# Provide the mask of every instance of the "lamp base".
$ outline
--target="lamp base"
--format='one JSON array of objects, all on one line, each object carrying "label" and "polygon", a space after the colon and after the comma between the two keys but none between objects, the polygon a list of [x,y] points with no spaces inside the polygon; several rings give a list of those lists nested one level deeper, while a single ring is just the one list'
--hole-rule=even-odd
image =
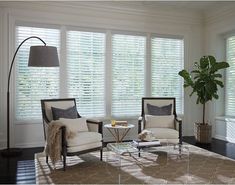
[{"label": "lamp base", "polygon": [[22,150],[17,148],[8,148],[10,149],[5,149],[1,151],[1,153],[2,157],[7,157],[5,158],[13,157],[17,157],[22,155]]}]

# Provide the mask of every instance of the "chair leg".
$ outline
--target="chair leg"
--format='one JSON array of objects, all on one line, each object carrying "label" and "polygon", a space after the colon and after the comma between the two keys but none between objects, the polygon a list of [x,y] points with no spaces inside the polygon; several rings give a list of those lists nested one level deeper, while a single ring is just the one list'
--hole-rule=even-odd
[{"label": "chair leg", "polygon": [[63,153],[63,169],[65,172],[66,168],[66,155],[67,154]]},{"label": "chair leg", "polygon": [[100,151],[100,161],[103,161],[103,148],[101,148]]},{"label": "chair leg", "polygon": [[48,165],[48,155],[46,155],[46,162]]}]

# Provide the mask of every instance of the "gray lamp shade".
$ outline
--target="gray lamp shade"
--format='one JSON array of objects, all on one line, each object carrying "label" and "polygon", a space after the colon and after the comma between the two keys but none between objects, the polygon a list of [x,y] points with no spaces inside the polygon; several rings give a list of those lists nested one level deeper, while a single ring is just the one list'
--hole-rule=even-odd
[{"label": "gray lamp shade", "polygon": [[31,46],[30,49],[29,59],[28,62],[28,66],[35,67],[55,67],[59,66],[59,61],[58,57],[57,48],[52,46]]}]

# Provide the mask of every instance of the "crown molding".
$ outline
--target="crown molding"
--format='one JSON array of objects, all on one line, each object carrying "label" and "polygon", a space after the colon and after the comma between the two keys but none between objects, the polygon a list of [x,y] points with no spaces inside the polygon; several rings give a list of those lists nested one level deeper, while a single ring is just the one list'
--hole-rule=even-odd
[{"label": "crown molding", "polygon": [[205,21],[203,22],[207,25],[210,25],[215,23],[220,22],[227,18],[230,19],[231,19],[232,15],[234,18],[235,14],[235,2],[231,2],[231,3],[232,4],[228,5],[214,9],[212,9],[204,13]]},{"label": "crown molding", "polygon": [[107,18],[108,15],[111,14],[115,17],[118,17],[120,15],[125,15],[131,17],[138,16],[145,17],[151,20],[159,20],[171,23],[188,24],[192,25],[193,24],[202,24],[203,20],[202,14],[197,11],[185,10],[175,8],[157,7],[151,7],[142,5],[142,7],[140,3],[135,4],[131,4],[131,2],[124,4],[119,4],[123,6],[115,6],[122,2],[64,2],[57,1],[59,2],[0,2],[0,6],[12,9],[16,9],[33,10],[47,12],[68,14],[77,15],[83,15]]}]

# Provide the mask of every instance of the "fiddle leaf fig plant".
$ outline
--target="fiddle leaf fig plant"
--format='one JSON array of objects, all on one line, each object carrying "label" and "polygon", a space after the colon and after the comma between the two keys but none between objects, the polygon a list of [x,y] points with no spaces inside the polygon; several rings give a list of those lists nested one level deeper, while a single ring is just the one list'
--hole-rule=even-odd
[{"label": "fiddle leaf fig plant", "polygon": [[218,87],[219,85],[222,89],[224,86],[223,82],[220,80],[223,76],[219,73],[219,70],[224,69],[229,67],[229,64],[226,62],[217,62],[214,56],[203,56],[200,60],[199,62],[195,62],[194,67],[196,68],[190,72],[186,71],[185,69],[181,71],[178,73],[184,80],[184,88],[191,87],[193,92],[189,95],[192,96],[195,92],[197,96],[196,104],[200,104],[199,103],[203,105],[203,120],[202,124],[206,124],[205,121],[205,104],[209,101],[213,99],[218,99],[219,97],[217,93],[218,91]]}]

